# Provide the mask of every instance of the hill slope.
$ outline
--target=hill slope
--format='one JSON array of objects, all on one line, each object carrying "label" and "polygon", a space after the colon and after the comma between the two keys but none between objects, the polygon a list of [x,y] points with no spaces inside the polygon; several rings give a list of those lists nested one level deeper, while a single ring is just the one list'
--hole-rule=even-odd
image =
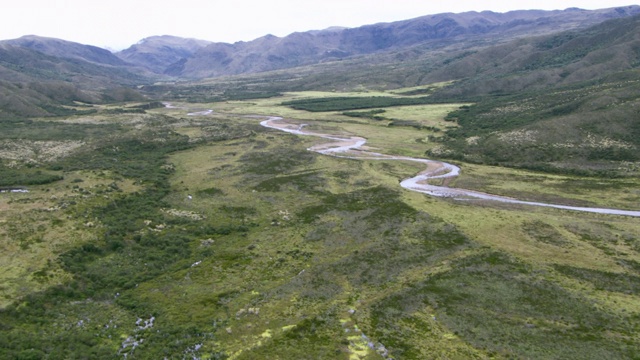
[{"label": "hill slope", "polygon": [[426,16],[404,21],[376,24],[349,29],[333,28],[325,30],[294,33],[282,38],[270,35],[248,42],[210,44],[165,69],[165,73],[176,76],[190,78],[201,78],[268,71],[343,59],[361,55],[403,49],[418,45],[427,46],[431,49],[438,49],[454,44],[480,45],[517,37],[546,34],[559,31],[586,27],[608,19],[629,16],[640,12],[640,6],[631,6],[622,8],[589,11],[577,9],[569,9],[562,11],[515,11],[506,13],[482,12],[471,12],[459,14],[448,13]]},{"label": "hill slope", "polygon": [[211,43],[207,41],[194,39],[188,39],[172,36],[165,35],[146,38],[126,49],[117,53],[118,57],[129,63],[144,67],[156,73],[161,74],[165,73],[170,66],[176,63],[192,57],[196,51]]},{"label": "hill slope", "polygon": [[54,39],[25,37],[20,39],[0,42],[0,92],[3,96],[0,100],[0,118],[24,117],[58,115],[68,112],[60,105],[67,105],[76,101],[93,103],[107,100],[123,100],[129,98],[141,98],[135,91],[125,88],[150,81],[143,72],[128,65],[107,51],[90,46]]},{"label": "hill slope", "polygon": [[1,43],[22,47],[37,51],[47,55],[68,59],[82,60],[87,62],[104,65],[119,66],[129,65],[109,51],[98,47],[71,42],[59,39],[43,37],[31,35],[27,35],[17,39],[1,41]]},{"label": "hill slope", "polygon": [[461,159],[499,164],[572,171],[599,170],[609,173],[613,170],[620,175],[632,170],[640,159],[640,35],[640,16],[606,22],[581,32],[572,32],[531,40],[526,40],[476,53],[444,67],[430,76],[460,76],[462,80],[437,95],[443,98],[466,98],[482,96],[478,104],[451,115],[462,127],[450,133],[452,139],[446,146]]},{"label": "hill slope", "polygon": [[635,16],[614,21],[609,21],[586,29],[560,33],[550,36],[534,38],[527,38],[474,52],[461,53],[444,61],[443,65],[426,75],[427,81],[444,81],[465,79],[455,87],[457,94],[462,96],[495,93],[507,94],[529,89],[557,85],[563,85],[596,79],[611,73],[628,70],[640,66],[640,36],[637,31],[640,27],[640,17]]}]

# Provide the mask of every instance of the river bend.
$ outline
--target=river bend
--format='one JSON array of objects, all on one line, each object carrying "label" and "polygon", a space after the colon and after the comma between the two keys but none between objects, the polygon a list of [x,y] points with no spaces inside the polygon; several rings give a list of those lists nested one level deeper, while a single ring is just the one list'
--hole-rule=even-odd
[{"label": "river bend", "polygon": [[400,156],[395,156],[373,152],[363,149],[366,142],[365,138],[354,136],[347,137],[313,132],[305,130],[305,125],[287,123],[280,117],[270,117],[260,123],[262,126],[298,135],[314,136],[330,140],[330,142],[312,146],[307,150],[336,157],[366,160],[399,160],[417,162],[425,165],[426,169],[415,176],[401,181],[400,184],[403,188],[437,197],[446,197],[458,200],[487,200],[515,204],[545,207],[602,214],[617,215],[640,217],[640,211],[587,207],[579,207],[539,202],[527,201],[465,189],[447,187],[428,184],[429,180],[436,179],[453,178],[459,176],[460,168],[452,164],[433,160]]}]

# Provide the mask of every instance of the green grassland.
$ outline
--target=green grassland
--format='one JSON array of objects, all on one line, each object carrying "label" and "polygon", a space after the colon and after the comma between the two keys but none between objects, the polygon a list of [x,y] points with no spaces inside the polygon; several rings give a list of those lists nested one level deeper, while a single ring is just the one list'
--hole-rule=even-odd
[{"label": "green grassland", "polygon": [[[0,358],[25,358],[236,359],[383,359],[634,358],[640,351],[640,223],[634,218],[477,201],[465,202],[434,198],[399,188],[399,181],[423,170],[414,163],[338,159],[306,151],[318,138],[287,134],[259,126],[260,116],[279,115],[322,130],[367,137],[371,148],[384,153],[421,156],[439,146],[446,132],[458,126],[444,118],[467,103],[385,107],[385,121],[344,115],[342,109],[314,113],[281,105],[294,99],[359,97],[363,94],[311,93],[298,92],[267,98],[200,103],[173,103],[177,108],[146,109],[143,113],[100,108],[93,114],[35,121],[36,127],[15,127],[16,139],[68,144],[81,138],[83,143],[56,157],[2,157],[2,165],[15,172],[36,171],[57,176],[45,184],[26,185],[30,193],[0,193],[1,289]],[[640,184],[633,176],[616,179],[549,173],[460,162],[463,173],[452,185],[531,200],[575,205],[637,209]],[[375,95],[397,97],[404,92],[424,97],[420,88]],[[187,116],[188,111],[214,109],[209,116]],[[139,104],[114,106],[125,110]]]}]

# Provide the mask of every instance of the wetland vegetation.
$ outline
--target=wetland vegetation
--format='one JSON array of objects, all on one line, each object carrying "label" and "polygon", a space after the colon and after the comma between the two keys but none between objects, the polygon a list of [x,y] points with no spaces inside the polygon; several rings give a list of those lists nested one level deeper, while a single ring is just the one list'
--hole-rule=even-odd
[{"label": "wetland vegetation", "polygon": [[[13,180],[7,184],[29,187],[30,193],[1,193],[3,265],[2,358],[150,358],[373,358],[509,358],[513,357],[632,358],[637,352],[640,245],[638,219],[486,202],[473,204],[433,198],[400,189],[397,182],[422,170],[417,164],[332,158],[306,151],[317,140],[259,127],[260,119],[243,115],[288,112],[269,98],[194,105],[174,103],[175,108],[146,109],[143,113],[102,113],[52,120],[33,119],[37,125],[9,143],[28,140],[61,143],[83,139],[82,145],[54,157],[25,155],[2,163],[8,174],[21,173],[32,181]],[[535,199],[632,208],[639,195],[637,178],[611,179],[552,174],[469,164],[457,181],[461,186]],[[313,128],[325,128],[369,137],[371,146],[400,154],[422,154],[437,146],[451,125],[440,105],[413,105],[387,108],[397,121],[421,121],[429,127],[386,125],[374,118],[341,116],[342,108],[329,113],[298,113]],[[431,116],[416,120],[413,107],[433,107]],[[193,107],[214,109],[209,115],[186,116]],[[295,101],[305,93],[282,94],[277,101]],[[531,190],[531,179],[545,188]],[[322,122],[326,115],[335,116],[333,123]]]}]

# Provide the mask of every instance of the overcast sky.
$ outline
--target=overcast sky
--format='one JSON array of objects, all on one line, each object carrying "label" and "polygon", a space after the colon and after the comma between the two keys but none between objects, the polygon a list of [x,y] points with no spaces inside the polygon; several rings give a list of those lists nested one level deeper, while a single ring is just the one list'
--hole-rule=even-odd
[{"label": "overcast sky", "polygon": [[267,34],[285,36],[293,32],[322,29],[332,26],[353,27],[381,22],[389,22],[445,12],[458,12],[490,10],[498,12],[527,9],[541,9],[550,10],[577,7],[584,9],[596,9],[632,5],[630,1],[606,0],[525,0],[511,1],[496,0],[488,2],[460,0],[446,1],[408,0],[181,0],[174,1],[142,0],[105,0],[99,1],[75,0],[10,0],[1,5],[0,30],[0,40],[17,38],[24,35],[36,35],[56,38],[118,50],[124,49],[144,38],[155,35],[172,35],[221,42],[249,41]]}]

